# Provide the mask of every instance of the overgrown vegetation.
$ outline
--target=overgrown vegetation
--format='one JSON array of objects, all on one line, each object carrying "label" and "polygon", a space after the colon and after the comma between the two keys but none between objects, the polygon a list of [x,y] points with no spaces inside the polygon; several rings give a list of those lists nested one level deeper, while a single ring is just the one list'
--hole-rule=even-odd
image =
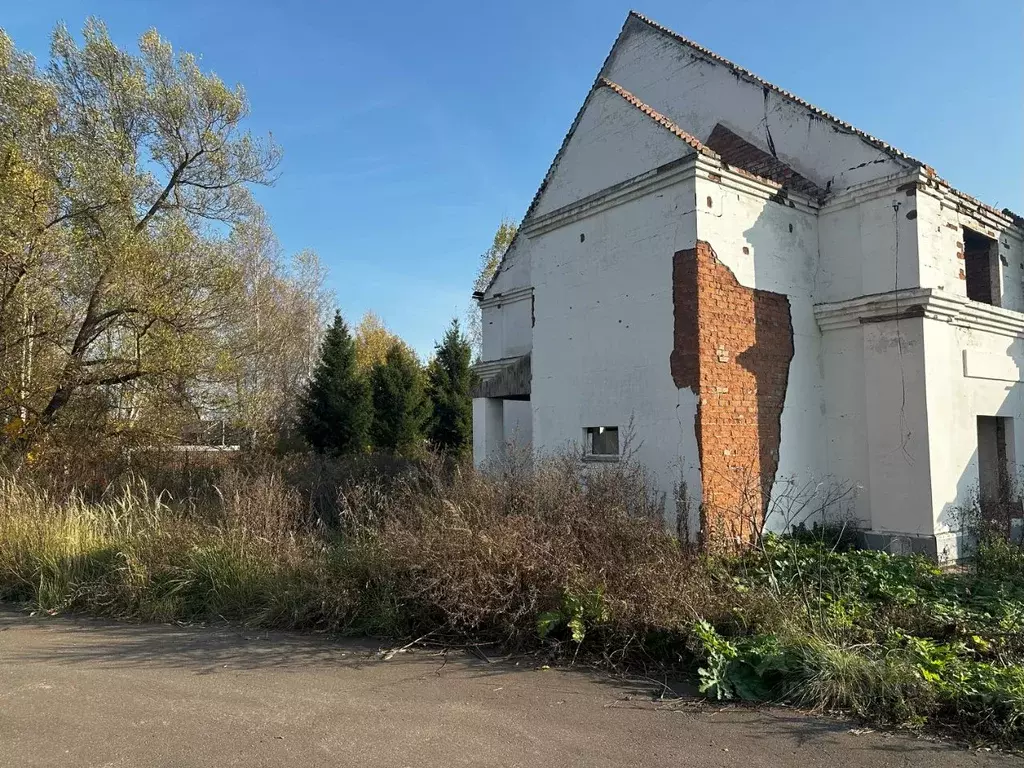
[{"label": "overgrown vegetation", "polygon": [[0,483],[0,599],[47,611],[75,611],[143,621],[238,621],[253,625],[453,641],[496,642],[511,649],[549,654],[557,660],[585,659],[611,668],[692,674],[708,696],[724,699],[784,701],[823,711],[843,710],[873,723],[925,727],[1012,747],[1024,745],[1024,552],[1004,539],[984,535],[975,562],[961,570],[941,571],[925,559],[851,550],[841,537],[805,533],[791,538],[769,537],[742,556],[708,556],[680,542],[663,524],[660,500],[649,497],[643,470],[628,463],[595,469],[570,456],[535,462],[512,461],[489,477],[431,458],[415,463],[387,458],[246,460],[245,467],[165,468],[146,454],[119,480],[66,495],[48,492],[41,478],[7,476]]},{"label": "overgrown vegetation", "polygon": [[151,29],[140,37],[136,51],[118,48],[101,22],[89,19],[78,39],[62,24],[53,32],[48,65],[39,66],[0,29],[0,435],[32,450],[131,430],[151,444],[193,420],[197,411],[215,410],[241,425],[253,443],[265,442],[294,416],[292,407],[310,369],[327,304],[323,268],[312,251],[286,258],[251,190],[274,181],[281,153],[270,137],[259,138],[246,129],[250,106],[242,87],[230,87]]},{"label": "overgrown vegetation", "polygon": [[[61,24],[53,32],[48,63],[41,66],[0,29],[0,450],[17,449],[21,460],[103,442],[118,450],[201,443],[271,450],[307,444],[322,452],[362,452],[371,447],[412,456],[424,452],[428,414],[422,401],[427,371],[410,348],[369,311],[352,335],[338,313],[328,334],[332,302],[323,265],[311,250],[287,257],[251,190],[275,181],[282,152],[269,135],[263,139],[248,131],[249,104],[242,86],[230,87],[152,29],[140,36],[136,51],[117,47],[101,20],[89,19],[78,38]],[[430,363],[430,436],[437,448],[454,456],[465,454],[471,411],[468,343],[455,323]],[[381,408],[374,412],[369,378],[376,378]],[[510,236],[510,225],[503,223],[492,250]]]}]

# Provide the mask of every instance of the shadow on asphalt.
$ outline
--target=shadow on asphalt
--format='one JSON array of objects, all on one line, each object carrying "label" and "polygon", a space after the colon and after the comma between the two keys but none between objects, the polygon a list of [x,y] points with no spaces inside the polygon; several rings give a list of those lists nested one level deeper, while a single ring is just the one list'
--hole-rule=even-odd
[{"label": "shadow on asphalt", "polygon": [[[233,671],[269,669],[296,670],[343,668],[354,670],[400,666],[414,676],[452,674],[467,678],[501,677],[535,670],[538,662],[532,658],[485,660],[462,649],[401,651],[385,658],[394,649],[388,642],[251,629],[232,625],[210,627],[130,624],[82,617],[31,616],[21,611],[0,609],[0,651],[5,663],[84,664],[112,669],[143,668],[182,669],[197,675],[214,674],[228,667]],[[584,667],[562,667],[558,673],[584,677],[609,689],[608,707],[672,713],[682,721],[699,718],[703,730],[719,732],[723,743],[741,733],[750,738],[784,738],[798,748],[843,738],[847,750],[886,751],[894,755],[923,757],[949,748],[933,741],[861,731],[850,721],[813,717],[795,710],[727,704],[723,706],[697,698],[691,685],[672,681],[614,675]],[[5,650],[2,632],[12,628],[31,628],[43,634],[40,643]],[[851,740],[850,732],[864,734],[865,738]]]},{"label": "shadow on asphalt", "polygon": [[[200,626],[153,625],[126,623],[75,616],[30,615],[14,610],[1,610],[0,615],[0,633],[12,627],[32,627],[41,632],[56,630],[61,634],[59,642],[42,644],[30,650],[20,648],[12,661],[43,662],[62,664],[86,663],[109,667],[216,668],[228,663],[235,669],[253,669],[309,666],[358,668],[387,662],[381,656],[392,647],[386,643],[369,640],[256,629],[236,625]],[[403,654],[392,660],[416,658],[421,661],[424,654]]]}]

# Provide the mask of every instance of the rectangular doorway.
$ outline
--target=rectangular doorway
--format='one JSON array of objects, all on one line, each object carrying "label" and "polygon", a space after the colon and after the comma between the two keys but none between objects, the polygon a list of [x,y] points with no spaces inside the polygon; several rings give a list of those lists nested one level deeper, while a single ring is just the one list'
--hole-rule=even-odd
[{"label": "rectangular doorway", "polygon": [[1009,518],[1015,462],[1012,418],[988,416],[977,416],[979,487],[979,494],[982,512],[985,518],[994,522],[1005,522]]}]

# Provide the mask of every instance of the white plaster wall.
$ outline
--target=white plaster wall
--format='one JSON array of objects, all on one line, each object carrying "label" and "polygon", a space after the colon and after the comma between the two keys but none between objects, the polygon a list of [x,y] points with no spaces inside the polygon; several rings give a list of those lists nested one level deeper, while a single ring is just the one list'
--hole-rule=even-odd
[{"label": "white plaster wall", "polygon": [[532,406],[530,401],[506,400],[503,403],[503,434],[505,443],[514,445],[517,450],[529,450],[532,445]]},{"label": "white plaster wall", "polygon": [[481,359],[485,361],[522,355],[530,351],[532,343],[531,297],[527,295],[516,298],[512,301],[482,307],[482,322],[483,344]]},{"label": "white plaster wall", "polygon": [[872,529],[878,531],[922,535],[934,534],[931,496],[929,416],[930,409],[926,396],[924,321],[921,317],[864,324],[860,328],[863,338],[863,368],[861,374],[864,381],[867,448],[868,454],[868,489]]},{"label": "white plaster wall", "polygon": [[741,78],[724,65],[716,63],[637,19],[630,18],[602,74],[674,120],[679,126],[704,141],[718,122],[765,150],[769,149],[769,131],[778,158],[823,188],[830,183],[833,191],[893,173],[907,166],[827,120],[810,112],[775,92]]},{"label": "white plaster wall", "polygon": [[[932,513],[937,534],[960,529],[959,508],[970,501],[977,490],[979,478],[977,416],[996,416],[1014,418],[1012,453],[1019,459],[1024,456],[1024,339],[932,321],[924,322],[928,417],[931,458]],[[1024,312],[1024,249],[1017,231],[995,227],[991,220],[984,221],[926,189],[916,193],[922,285],[966,297],[966,281],[958,277],[966,262],[956,257],[963,244],[962,227],[966,226],[998,240],[1000,260],[1000,305],[1005,309]],[[965,376],[964,352],[974,356],[986,377]],[[986,359],[994,364],[983,365]]]},{"label": "white plaster wall", "polygon": [[481,306],[481,327],[482,337],[481,360],[486,361],[501,359],[504,355],[504,318],[505,310],[495,305]]},{"label": "white plaster wall", "polygon": [[533,439],[538,453],[556,452],[581,442],[585,426],[617,426],[624,432],[632,424],[632,454],[651,471],[653,485],[666,496],[668,517],[674,513],[672,498],[674,487],[682,477],[696,506],[700,500],[699,460],[695,436],[696,397],[689,389],[679,390],[672,379],[669,361],[673,346],[672,259],[676,251],[695,247],[694,184],[691,178],[537,236],[530,242],[536,305],[533,354]]},{"label": "white plaster wall", "polygon": [[507,294],[531,286],[529,243],[526,238],[520,236],[515,238],[507,250],[492,284],[487,290],[485,296],[487,304],[481,306],[481,323],[482,339],[481,360],[486,361],[524,354],[530,350],[532,342],[531,308],[529,296],[523,296],[511,302],[490,302],[496,294]]},{"label": "white plaster wall", "polygon": [[[1014,381],[964,377],[963,352],[971,350],[1024,363],[1024,342],[985,331],[963,329],[942,321],[910,318],[828,331],[823,338],[830,465],[861,485],[857,513],[879,531],[937,536],[941,545],[956,546],[948,535],[960,528],[956,509],[970,498],[978,484],[977,415],[1024,417],[1021,387]],[[997,231],[928,190],[899,191],[897,179],[888,193],[840,201],[825,207],[818,218],[822,261],[817,282],[819,301],[834,301],[893,290],[898,280],[899,288],[928,287],[966,298],[966,282],[958,276],[965,263],[956,256],[962,249],[962,225],[999,239],[1002,307],[1020,311],[1024,306],[1020,241],[1015,231]],[[1016,456],[1024,456],[1021,429],[1015,429]]]},{"label": "white plaster wall", "polygon": [[[1014,418],[1014,443],[1011,449],[1019,461],[1024,455],[1024,382],[1024,340],[984,331],[956,327],[943,322],[925,321],[928,409],[931,452],[932,510],[937,532],[956,531],[960,526],[957,509],[974,496],[979,482],[977,416],[996,416]],[[977,354],[1012,360],[1013,364],[1000,374],[1008,378],[1002,379],[969,377],[964,375],[963,355],[965,350]]]},{"label": "white plaster wall", "polygon": [[853,508],[856,519],[874,531],[925,536],[935,533],[931,491],[931,380],[926,381],[926,321],[917,316],[859,323],[837,328],[831,327],[822,334],[826,452],[830,476],[848,485],[855,494]]},{"label": "white plaster wall", "polygon": [[503,258],[493,282],[486,292],[487,297],[492,296],[496,293],[507,293],[518,288],[530,286],[530,257],[528,241],[522,237],[516,237],[510,245]]},{"label": "white plaster wall", "polygon": [[730,268],[739,283],[747,287],[784,294],[789,298],[794,346],[781,425],[780,453],[774,493],[776,513],[768,521],[769,526],[785,527],[788,505],[780,498],[792,489],[792,482],[821,481],[828,472],[825,449],[821,360],[821,337],[813,311],[813,292],[818,256],[817,220],[813,211],[769,201],[766,194],[735,189],[699,176],[696,182],[697,218],[697,239],[710,243],[721,262]]},{"label": "white plaster wall", "polygon": [[504,436],[503,425],[504,418],[502,401],[498,399],[482,398],[473,398],[473,455],[474,465],[479,468],[500,458],[504,444]]},{"label": "white plaster wall", "polygon": [[959,277],[960,270],[965,269],[965,261],[956,257],[963,249],[963,226],[999,240],[1001,296],[1000,306],[1016,311],[1024,311],[1024,249],[1019,235],[1013,229],[1000,229],[958,210],[948,203],[943,203],[937,196],[921,190],[916,197],[916,204],[921,265],[921,286],[942,289],[966,298],[966,281]]},{"label": "white plaster wall", "polygon": [[[830,475],[853,487],[855,518],[877,531],[931,534],[928,458],[928,428],[924,400],[924,352],[920,319],[859,326],[828,330],[822,337],[827,458]],[[897,189],[901,180],[896,178],[888,188],[839,199],[821,209],[818,215],[820,258],[815,291],[816,302],[840,301],[919,285],[918,219],[906,215],[917,208],[914,196]]]},{"label": "white plaster wall", "polygon": [[572,170],[554,173],[535,208],[535,215],[540,216],[694,152],[688,145],[607,87],[597,87],[589,96],[578,124],[559,162],[559,168]]},{"label": "white plaster wall", "polygon": [[856,520],[869,527],[871,523],[870,465],[868,449],[865,361],[865,353],[862,326],[834,329],[822,334],[822,355],[825,455],[829,475],[838,482],[847,484],[853,496],[853,510]]},{"label": "white plaster wall", "polygon": [[840,201],[819,211],[819,243],[821,259],[816,281],[817,302],[830,302],[890,291],[896,287],[905,288],[921,285],[918,254],[918,219],[908,219],[906,214],[916,208],[915,199],[896,189],[895,182],[890,189],[879,197],[872,197],[857,202]]},{"label": "white plaster wall", "polygon": [[479,467],[485,463],[487,455],[486,422],[486,398],[473,398],[473,456],[474,466]]},{"label": "white plaster wall", "polygon": [[531,403],[527,401],[475,398],[473,402],[473,454],[474,464],[478,469],[500,460],[510,448],[520,452],[529,452],[532,445],[532,412]]}]

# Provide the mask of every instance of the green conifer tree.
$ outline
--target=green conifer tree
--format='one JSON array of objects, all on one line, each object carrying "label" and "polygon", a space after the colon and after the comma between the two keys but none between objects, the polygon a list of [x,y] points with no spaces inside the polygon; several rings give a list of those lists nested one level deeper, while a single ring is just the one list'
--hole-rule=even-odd
[{"label": "green conifer tree", "polygon": [[372,443],[375,449],[395,454],[414,455],[423,444],[425,423],[429,415],[429,404],[426,398],[424,376],[421,365],[409,348],[397,341],[390,346],[383,361],[375,364],[371,373],[371,383],[374,417],[370,433]]},{"label": "green conifer tree", "polygon": [[472,401],[471,390],[475,377],[470,367],[472,351],[470,343],[462,333],[457,319],[453,319],[441,342],[435,345],[435,355],[427,368],[428,391],[431,407],[431,413],[427,433],[432,443],[444,453],[459,458],[466,456],[472,445]]},{"label": "green conifer tree", "polygon": [[369,385],[357,368],[355,344],[340,313],[336,311],[334,319],[323,340],[320,359],[299,408],[299,428],[312,447],[320,453],[348,453],[362,451],[367,445],[372,416],[372,404]]}]

